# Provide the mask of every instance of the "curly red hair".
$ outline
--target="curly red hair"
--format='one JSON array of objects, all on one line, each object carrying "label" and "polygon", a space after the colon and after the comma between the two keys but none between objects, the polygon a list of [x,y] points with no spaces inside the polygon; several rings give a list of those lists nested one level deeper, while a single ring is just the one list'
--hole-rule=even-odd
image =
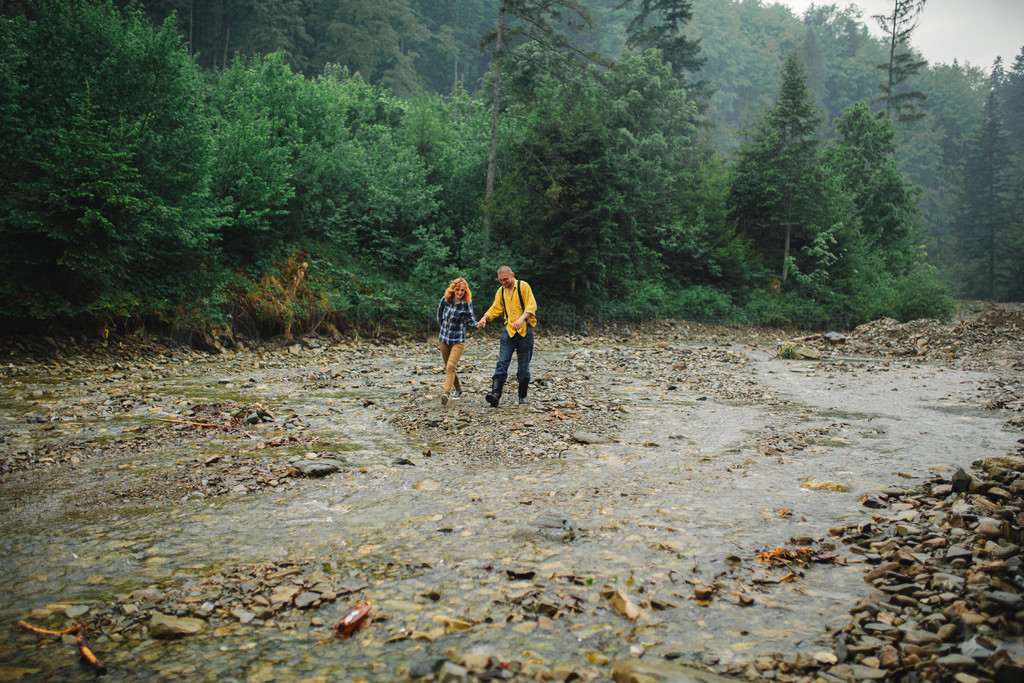
[{"label": "curly red hair", "polygon": [[465,289],[464,301],[471,302],[472,298],[471,292],[467,282],[463,278],[459,277],[452,281],[445,291],[444,298],[448,301],[452,301],[454,297],[454,290],[457,285],[462,285]]}]

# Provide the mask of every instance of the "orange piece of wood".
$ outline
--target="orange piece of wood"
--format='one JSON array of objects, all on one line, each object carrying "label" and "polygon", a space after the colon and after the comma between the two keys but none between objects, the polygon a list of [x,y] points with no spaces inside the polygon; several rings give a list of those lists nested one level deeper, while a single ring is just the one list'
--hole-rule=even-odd
[{"label": "orange piece of wood", "polygon": [[101,674],[105,674],[107,670],[105,666],[101,663],[88,646],[85,639],[85,634],[86,628],[84,624],[79,624],[79,629],[77,635],[77,640],[81,656],[90,664],[97,673]]},{"label": "orange piece of wood", "polygon": [[79,629],[78,622],[68,628],[58,631],[49,630],[33,626],[22,620],[18,620],[18,625],[27,630],[38,635],[55,636],[59,636],[73,633]]},{"label": "orange piece of wood", "polygon": [[360,627],[368,616],[371,607],[369,603],[366,603],[349,611],[338,623],[335,627],[339,635],[346,636],[350,635]]},{"label": "orange piece of wood", "polygon": [[162,421],[181,424],[184,424],[202,427],[220,427],[221,425],[217,424],[205,423],[201,423],[189,421],[171,419],[163,418],[157,418],[158,421]]}]

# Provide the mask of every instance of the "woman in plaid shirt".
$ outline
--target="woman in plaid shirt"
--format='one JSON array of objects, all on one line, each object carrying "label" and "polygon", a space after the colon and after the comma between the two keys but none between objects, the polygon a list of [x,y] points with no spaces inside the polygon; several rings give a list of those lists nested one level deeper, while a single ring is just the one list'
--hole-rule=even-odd
[{"label": "woman in plaid shirt", "polygon": [[439,338],[440,351],[444,362],[446,374],[444,388],[441,398],[442,405],[447,404],[449,398],[460,398],[462,393],[462,385],[457,373],[457,366],[465,348],[466,330],[477,326],[471,300],[471,293],[465,280],[461,277],[455,279],[447,288],[439,304],[436,315],[437,321],[440,327]]}]

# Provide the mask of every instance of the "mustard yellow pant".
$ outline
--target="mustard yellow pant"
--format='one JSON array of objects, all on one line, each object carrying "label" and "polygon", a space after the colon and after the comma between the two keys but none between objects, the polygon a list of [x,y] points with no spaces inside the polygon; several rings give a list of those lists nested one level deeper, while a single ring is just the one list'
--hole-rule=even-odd
[{"label": "mustard yellow pant", "polygon": [[452,345],[439,342],[440,351],[445,365],[445,376],[444,393],[448,395],[453,387],[460,392],[462,391],[462,385],[457,373],[457,366],[465,349],[465,342]]}]

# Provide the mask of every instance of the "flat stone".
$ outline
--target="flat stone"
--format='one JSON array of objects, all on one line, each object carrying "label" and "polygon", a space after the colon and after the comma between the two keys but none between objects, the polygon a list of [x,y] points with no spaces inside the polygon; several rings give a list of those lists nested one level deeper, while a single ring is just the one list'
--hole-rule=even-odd
[{"label": "flat stone", "polygon": [[616,681],[641,681],[652,683],[735,683],[737,679],[724,677],[719,675],[667,661],[630,658],[616,660],[611,663],[611,678]]},{"label": "flat stone", "polygon": [[904,635],[902,643],[916,645],[922,647],[941,643],[942,641],[937,635],[930,632],[917,629],[907,631]]},{"label": "flat stone", "polygon": [[936,660],[936,664],[951,668],[975,668],[978,664],[973,658],[960,654],[950,654],[945,656],[941,657]]},{"label": "flat stone", "polygon": [[241,624],[249,624],[256,616],[254,612],[241,608],[236,608],[230,612]]},{"label": "flat stone", "polygon": [[441,683],[462,683],[470,673],[466,668],[451,661],[445,661],[438,672],[437,680]]},{"label": "flat stone", "polygon": [[339,471],[341,468],[341,463],[336,459],[324,458],[326,459],[308,460],[299,460],[292,464],[293,467],[306,477],[315,478],[320,478]]},{"label": "flat stone", "polygon": [[989,517],[985,517],[980,519],[974,529],[974,531],[987,537],[993,539],[997,539],[1003,536],[1003,526],[1000,521]]},{"label": "flat stone", "polygon": [[88,613],[91,608],[87,605],[72,605],[67,607],[64,611],[67,617],[71,619],[76,619]]},{"label": "flat stone", "polygon": [[308,607],[321,598],[321,594],[311,591],[304,591],[295,597],[294,604],[297,608],[302,609]]},{"label": "flat stone", "polygon": [[571,434],[572,441],[585,444],[600,444],[611,443],[612,439],[595,433],[583,431],[578,431]]},{"label": "flat stone", "polygon": [[973,558],[973,553],[968,549],[958,545],[953,545],[946,551],[945,559],[951,561],[955,559],[961,558],[969,560]]},{"label": "flat stone", "polygon": [[889,674],[886,671],[878,668],[865,666],[857,664],[851,664],[852,673],[854,680],[882,680]]},{"label": "flat stone", "polygon": [[1016,611],[1024,608],[1024,598],[1023,596],[1005,591],[990,591],[985,596],[994,601],[1002,607],[1009,610]]},{"label": "flat stone", "polygon": [[150,637],[156,639],[173,639],[202,633],[206,628],[206,623],[199,619],[184,617],[176,617],[156,612],[151,619],[148,625]]}]

